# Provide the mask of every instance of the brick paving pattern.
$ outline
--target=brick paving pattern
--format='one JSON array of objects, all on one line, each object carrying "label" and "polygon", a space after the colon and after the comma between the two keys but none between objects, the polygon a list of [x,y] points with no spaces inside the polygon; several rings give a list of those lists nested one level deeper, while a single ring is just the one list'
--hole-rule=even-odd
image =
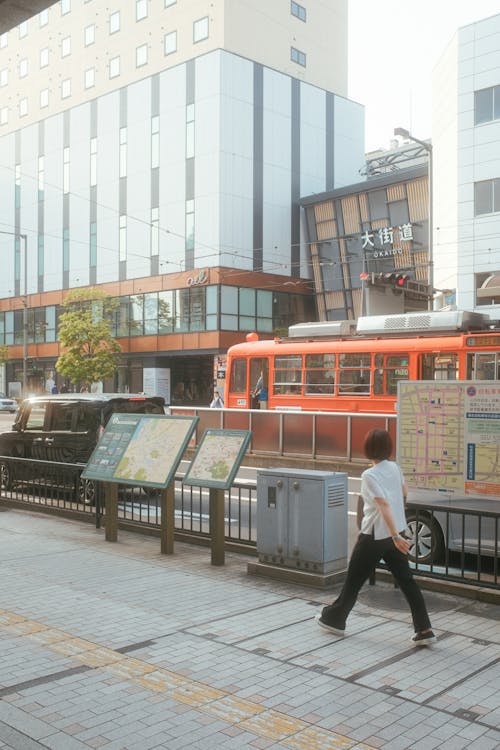
[{"label": "brick paving pattern", "polygon": [[82,523],[11,510],[0,515],[0,750],[82,750],[89,747],[110,750],[183,750],[281,749],[294,750],[433,750],[492,750],[500,747],[500,614],[497,606],[427,591],[426,596],[439,643],[425,650],[410,647],[410,617],[399,591],[384,583],[364,590],[349,622],[345,639],[338,638],[318,628],[312,617],[335,594],[247,575],[247,557],[227,553],[225,567],[211,567],[208,549],[177,543],[174,556],[161,556],[158,539],[121,532],[117,543],[105,543],[104,532]]}]

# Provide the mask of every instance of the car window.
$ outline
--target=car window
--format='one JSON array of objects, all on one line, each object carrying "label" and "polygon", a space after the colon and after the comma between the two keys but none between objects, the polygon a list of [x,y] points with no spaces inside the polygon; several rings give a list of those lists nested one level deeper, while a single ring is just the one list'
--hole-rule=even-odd
[{"label": "car window", "polygon": [[68,404],[53,404],[52,429],[56,431],[70,431],[71,429],[73,417],[76,405],[68,403]]},{"label": "car window", "polygon": [[96,430],[98,426],[100,417],[97,409],[90,404],[80,404],[78,410],[76,421],[74,429],[77,432],[86,432]]},{"label": "car window", "polygon": [[43,429],[44,424],[47,405],[46,403],[35,403],[31,405],[29,414],[26,423],[26,430],[39,430]]}]

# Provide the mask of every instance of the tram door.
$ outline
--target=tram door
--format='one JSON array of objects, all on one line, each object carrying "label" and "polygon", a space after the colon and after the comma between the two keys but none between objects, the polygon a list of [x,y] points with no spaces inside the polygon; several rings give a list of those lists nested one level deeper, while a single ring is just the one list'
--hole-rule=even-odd
[{"label": "tram door", "polygon": [[259,358],[250,358],[249,371],[250,397],[250,408],[255,409],[266,409],[268,404],[269,368],[269,363],[267,358],[259,357]]}]

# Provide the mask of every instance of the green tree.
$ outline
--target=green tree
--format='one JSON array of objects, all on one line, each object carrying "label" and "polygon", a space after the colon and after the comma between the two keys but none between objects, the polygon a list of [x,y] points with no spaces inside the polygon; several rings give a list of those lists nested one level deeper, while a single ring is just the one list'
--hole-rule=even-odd
[{"label": "green tree", "polygon": [[59,339],[62,351],[56,364],[57,371],[73,383],[80,383],[90,388],[90,384],[113,376],[118,366],[118,356],[121,351],[120,344],[112,337],[111,326],[114,312],[117,307],[117,301],[104,292],[94,288],[88,289],[75,289],[67,295],[62,305],[63,309],[59,323]]},{"label": "green tree", "polygon": [[9,359],[8,352],[8,347],[4,345],[0,345],[0,365],[1,365],[5,364],[8,360]]}]

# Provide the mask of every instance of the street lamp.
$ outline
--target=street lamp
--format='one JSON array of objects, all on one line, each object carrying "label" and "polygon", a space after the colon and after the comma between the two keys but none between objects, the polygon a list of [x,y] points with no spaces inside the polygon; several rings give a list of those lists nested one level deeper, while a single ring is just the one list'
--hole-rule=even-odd
[{"label": "street lamp", "polygon": [[22,378],[23,396],[26,396],[27,386],[27,370],[28,348],[28,315],[27,306],[28,302],[27,291],[27,235],[23,233],[6,231],[0,230],[0,234],[9,235],[20,239],[23,243],[24,275],[24,294],[22,295],[23,313],[23,374]]},{"label": "street lamp", "polygon": [[433,238],[433,148],[431,143],[419,139],[413,136],[408,130],[397,126],[394,130],[394,135],[410,140],[418,144],[427,152],[428,158],[428,200],[429,204],[428,229],[428,281],[430,297],[428,303],[428,309],[433,310],[434,284]]}]

